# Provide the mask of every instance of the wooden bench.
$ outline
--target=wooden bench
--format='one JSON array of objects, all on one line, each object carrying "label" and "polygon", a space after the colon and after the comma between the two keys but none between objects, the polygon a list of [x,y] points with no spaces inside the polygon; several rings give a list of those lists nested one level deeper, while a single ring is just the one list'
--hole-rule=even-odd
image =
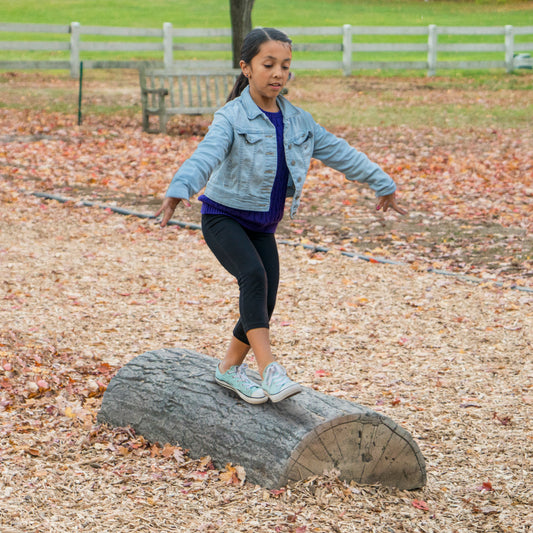
[{"label": "wooden bench", "polygon": [[[203,72],[180,69],[153,69],[141,68],[139,72],[142,108],[142,123],[143,131],[151,133],[165,133],[169,116],[183,114],[196,115],[213,113],[225,103],[237,77],[241,73],[240,69],[232,69],[207,72]],[[150,116],[159,117],[159,127],[155,129],[150,126]]]}]

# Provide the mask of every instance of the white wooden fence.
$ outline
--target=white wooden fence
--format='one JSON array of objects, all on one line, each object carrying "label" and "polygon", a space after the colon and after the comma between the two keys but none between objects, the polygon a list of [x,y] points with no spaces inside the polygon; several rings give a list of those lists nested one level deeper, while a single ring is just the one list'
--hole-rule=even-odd
[{"label": "white wooden fence", "polygon": [[[515,55],[521,52],[533,53],[533,42],[525,42],[525,36],[533,36],[533,26],[462,27],[428,26],[354,26],[347,24],[341,27],[283,28],[294,40],[292,69],[341,70],[346,76],[359,69],[424,69],[432,76],[440,69],[504,69],[510,73],[517,65]],[[83,57],[88,53],[99,53],[104,57],[115,52],[149,52],[161,58],[144,62],[153,66],[213,69],[231,68],[231,59],[202,60],[198,59],[180,59],[180,52],[226,52],[227,57],[231,57],[231,32],[230,28],[214,29],[194,29],[174,28],[171,23],[164,23],[161,29],[153,29],[95,26],[84,26],[77,22],[66,25],[0,23],[0,39],[3,34],[42,34],[41,40],[0,40],[0,57],[3,51],[35,51],[55,53],[62,52],[68,59],[61,60],[0,60],[0,70],[33,69],[69,69],[72,76],[77,78],[81,59],[85,68],[138,68],[144,61],[88,59]],[[468,43],[439,42],[439,36],[471,36]],[[393,60],[390,55],[414,53],[421,58],[417,60]],[[386,60],[362,60],[361,55],[387,53]],[[471,60],[463,58],[473,53],[491,58]],[[362,42],[366,36],[385,36],[384,42],[375,42],[373,37]],[[438,59],[443,52],[448,57],[456,54],[464,59]],[[335,59],[317,60],[319,53],[327,53]],[[526,54],[521,54],[523,64],[533,66]],[[391,42],[390,36],[402,36],[401,42]],[[333,42],[312,42],[318,36]],[[413,37],[416,42],[405,42],[405,36]],[[97,36],[97,40],[85,40],[84,36]],[[138,39],[134,41],[116,41],[117,38]],[[59,36],[59,40],[51,40],[50,34]],[[486,35],[495,42],[486,42]],[[309,36],[309,43],[300,41]],[[311,52],[313,59],[305,59]],[[515,36],[521,36],[519,41],[515,41]]]}]

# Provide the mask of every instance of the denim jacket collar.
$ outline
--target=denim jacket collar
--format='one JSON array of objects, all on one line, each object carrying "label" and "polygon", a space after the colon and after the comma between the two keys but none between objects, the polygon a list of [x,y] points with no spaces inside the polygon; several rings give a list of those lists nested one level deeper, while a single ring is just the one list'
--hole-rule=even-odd
[{"label": "denim jacket collar", "polygon": [[[258,105],[254,102],[250,94],[249,86],[247,86],[240,95],[241,101],[249,120],[252,120],[263,113],[262,112]],[[285,119],[297,113],[297,109],[286,99],[281,95],[277,97],[277,102],[284,118]]]}]

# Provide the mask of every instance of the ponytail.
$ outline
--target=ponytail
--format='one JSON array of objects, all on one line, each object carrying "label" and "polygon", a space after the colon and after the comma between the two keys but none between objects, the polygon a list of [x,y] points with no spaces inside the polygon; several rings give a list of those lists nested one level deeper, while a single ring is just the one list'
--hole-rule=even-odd
[{"label": "ponytail", "polygon": [[[243,41],[240,56],[240,60],[248,64],[259,52],[261,46],[264,42],[271,41],[277,41],[291,45],[293,41],[283,32],[273,28],[256,28],[246,35]],[[234,85],[228,97],[227,102],[228,102],[238,97],[249,83],[248,78],[241,72]]]},{"label": "ponytail", "polygon": [[238,97],[249,83],[248,78],[241,72],[236,81],[228,97],[226,103]]}]

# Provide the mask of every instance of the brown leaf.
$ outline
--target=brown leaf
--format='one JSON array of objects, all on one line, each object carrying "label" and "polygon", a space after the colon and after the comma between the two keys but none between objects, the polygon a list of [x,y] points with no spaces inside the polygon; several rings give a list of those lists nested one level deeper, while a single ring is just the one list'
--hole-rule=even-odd
[{"label": "brown leaf", "polygon": [[36,457],[40,456],[41,453],[39,449],[35,448],[29,448],[26,450],[28,454],[34,457]]}]

